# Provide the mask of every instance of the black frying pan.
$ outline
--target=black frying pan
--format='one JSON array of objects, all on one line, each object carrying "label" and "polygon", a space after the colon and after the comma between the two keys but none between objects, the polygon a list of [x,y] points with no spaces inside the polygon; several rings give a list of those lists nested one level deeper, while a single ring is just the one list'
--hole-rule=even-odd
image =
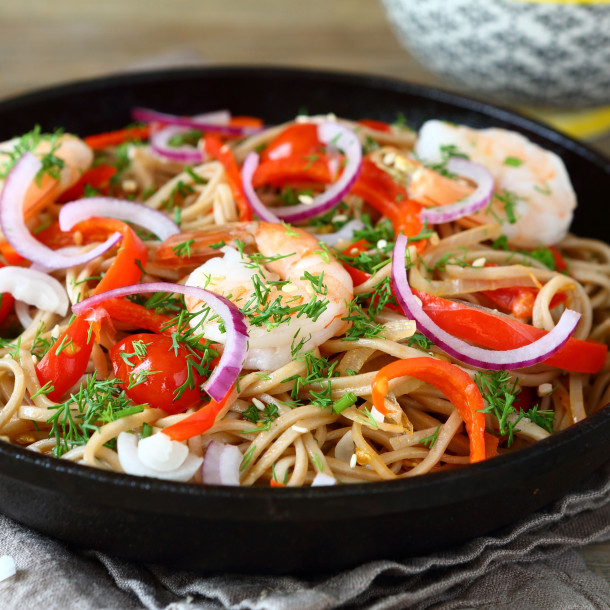
[{"label": "black frying pan", "polygon": [[[57,460],[0,442],[0,511],[44,533],[83,547],[99,549],[129,558],[209,570],[296,572],[344,567],[375,558],[398,558],[443,548],[489,532],[518,519],[561,496],[610,458],[610,409],[606,409],[575,426],[519,452],[454,471],[384,483],[291,489],[202,487],[104,472]],[[29,130],[38,122],[45,131],[58,127],[83,135],[119,128],[130,121],[130,108],[140,105],[175,113],[192,114],[225,107],[237,114],[260,115],[268,124],[288,120],[304,108],[311,114],[332,112],[350,118],[370,118],[393,121],[400,111],[415,128],[428,118],[440,118],[479,127],[496,126],[519,130],[532,140],[558,153],[565,161],[580,201],[574,232],[606,240],[608,221],[607,194],[610,190],[610,163],[583,145],[527,119],[497,107],[441,91],[381,78],[289,69],[209,68],[116,76],[44,90],[0,103],[0,141]]]}]

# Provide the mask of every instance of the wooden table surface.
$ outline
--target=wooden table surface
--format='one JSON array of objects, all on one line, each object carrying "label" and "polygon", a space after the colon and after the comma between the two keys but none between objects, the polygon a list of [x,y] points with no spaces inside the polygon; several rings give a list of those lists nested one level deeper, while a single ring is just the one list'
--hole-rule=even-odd
[{"label": "wooden table surface", "polygon": [[[234,64],[249,65],[284,65],[372,73],[455,90],[454,86],[441,82],[423,68],[399,45],[386,21],[380,4],[374,0],[114,0],[91,2],[84,0],[0,0],[0,99],[33,89],[73,80],[93,77],[123,70],[168,65]],[[590,568],[603,574],[610,583],[610,543],[589,546],[581,551]],[[610,156],[610,135],[591,143]]]}]

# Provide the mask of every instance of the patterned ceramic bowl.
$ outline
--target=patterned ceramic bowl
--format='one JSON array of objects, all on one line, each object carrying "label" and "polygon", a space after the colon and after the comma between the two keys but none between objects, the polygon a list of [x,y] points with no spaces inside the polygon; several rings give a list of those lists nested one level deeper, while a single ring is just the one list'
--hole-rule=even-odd
[{"label": "patterned ceramic bowl", "polygon": [[610,104],[610,0],[382,0],[392,27],[404,46],[434,73],[475,93],[492,97],[503,102],[559,108],[582,108]]}]

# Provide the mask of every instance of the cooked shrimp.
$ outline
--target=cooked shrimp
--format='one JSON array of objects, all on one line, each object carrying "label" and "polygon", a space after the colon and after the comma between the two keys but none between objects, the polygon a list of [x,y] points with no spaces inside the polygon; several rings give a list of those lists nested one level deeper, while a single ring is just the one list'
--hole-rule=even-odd
[{"label": "cooked shrimp", "polygon": [[[276,369],[290,362],[300,352],[313,349],[333,337],[343,333],[349,324],[343,319],[348,315],[348,306],[353,297],[353,284],[351,278],[340,263],[319,246],[318,241],[310,234],[298,229],[278,224],[263,222],[230,224],[190,234],[191,239],[197,240],[196,248],[201,253],[204,242],[209,245],[223,241],[228,244],[215,251],[216,257],[210,259],[193,271],[185,284],[205,288],[230,299],[246,314],[249,334],[249,346],[244,368],[263,370]],[[217,321],[203,321],[200,315],[191,319],[191,326],[202,324],[204,336],[214,342],[223,343],[225,335],[220,331]],[[199,300],[186,298],[186,305],[191,314],[203,308]]]},{"label": "cooked shrimp", "polygon": [[[501,129],[490,129],[480,130],[436,120],[425,122],[420,131],[415,150],[416,154],[426,162],[438,163],[443,160],[443,148],[453,145],[459,152],[464,153],[473,161],[486,167],[494,177],[496,194],[502,196],[504,201],[494,198],[491,209],[479,212],[473,216],[476,221],[486,223],[500,220],[503,232],[514,246],[529,248],[557,243],[567,234],[576,204],[576,196],[562,160],[555,154],[536,145],[520,134]],[[448,203],[464,196],[463,187],[456,190],[458,197],[448,200],[438,200],[439,204]],[[506,207],[507,200],[514,214],[513,220]],[[430,172],[423,177],[430,181]]]},{"label": "cooked shrimp", "polygon": [[[37,157],[42,157],[52,151],[54,155],[63,161],[64,165],[61,169],[57,179],[48,174],[44,175],[41,181],[33,182],[27,192],[24,208],[26,218],[30,218],[55,200],[58,196],[76,183],[93,162],[93,152],[85,142],[77,137],[70,134],[62,134],[53,138],[42,138],[32,151]],[[20,142],[21,138],[15,138],[0,144],[0,162],[4,161],[4,157],[11,153]],[[4,181],[0,181],[0,189],[1,187]]]}]

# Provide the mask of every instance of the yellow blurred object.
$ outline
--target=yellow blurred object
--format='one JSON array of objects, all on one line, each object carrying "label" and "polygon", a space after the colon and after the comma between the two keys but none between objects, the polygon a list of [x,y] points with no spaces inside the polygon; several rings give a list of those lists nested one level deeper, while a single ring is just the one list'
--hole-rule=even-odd
[{"label": "yellow blurred object", "polygon": [[[606,106],[590,109],[569,111],[547,110],[528,107],[520,107],[519,110],[523,113],[548,124],[554,128],[572,137],[579,139],[590,139],[598,137],[609,131],[610,131],[610,106]],[[517,0],[520,1],[542,1],[540,0]]]}]

